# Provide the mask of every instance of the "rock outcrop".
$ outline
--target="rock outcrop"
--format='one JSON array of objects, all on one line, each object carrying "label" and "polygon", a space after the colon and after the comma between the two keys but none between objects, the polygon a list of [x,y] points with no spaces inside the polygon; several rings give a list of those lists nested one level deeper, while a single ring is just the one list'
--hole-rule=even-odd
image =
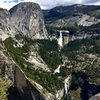
[{"label": "rock outcrop", "polygon": [[87,27],[100,23],[100,19],[99,14],[100,6],[86,5],[82,5],[74,4],[76,5],[64,6],[59,6],[51,9],[45,10],[43,10],[45,21],[47,25],[51,28],[51,27],[53,28],[66,29],[70,27],[76,27],[78,26]]},{"label": "rock outcrop", "polygon": [[16,98],[20,97],[21,99],[22,100],[44,100],[46,99],[42,96],[44,95],[40,95],[42,94],[36,89],[37,88],[33,86],[28,80],[25,76],[23,72],[19,69],[21,68],[16,67],[14,75],[14,80],[15,82],[14,83],[15,87],[14,85],[15,89],[14,94],[16,90],[16,96],[19,96]]},{"label": "rock outcrop", "polygon": [[[21,98],[21,100],[41,100],[40,99],[44,100],[44,95],[43,97],[41,91],[36,88],[38,87],[36,87],[32,84],[31,83],[25,75],[24,73],[19,66],[13,59],[13,58],[7,50],[9,49],[7,48],[6,48],[4,44],[6,39],[10,37],[13,37],[13,42],[15,39],[15,35],[20,33],[23,39],[23,36],[33,39],[47,39],[47,32],[44,23],[42,12],[38,4],[33,3],[29,2],[25,2],[27,3],[21,3],[12,8],[10,11],[0,8],[0,78],[6,80],[4,81],[10,80],[13,85],[8,91],[9,93],[8,100],[10,97],[10,100],[14,99],[14,100],[18,98],[18,100],[20,100],[19,98]],[[24,41],[22,45],[19,41],[15,41],[16,43],[18,42],[18,44],[13,46],[16,48],[19,47],[20,49],[24,45]],[[9,45],[9,44],[10,43],[6,44]],[[11,97],[10,95],[11,93]],[[14,97],[15,96],[17,97]]]},{"label": "rock outcrop", "polygon": [[17,5],[10,9],[11,19],[12,24],[16,27],[16,30],[17,28],[19,32],[25,36],[29,36],[27,37],[35,39],[40,39],[47,38],[47,32],[45,28],[43,17],[42,12],[38,4],[33,3],[29,2],[24,2],[26,3],[21,3]]},{"label": "rock outcrop", "polygon": [[39,69],[43,70],[47,72],[50,72],[50,70],[47,65],[43,60],[39,54],[39,50],[37,49],[39,49],[38,45],[34,45],[36,46],[31,46],[31,48],[28,59],[28,62],[32,64],[35,69]]},{"label": "rock outcrop", "polygon": [[100,100],[100,93],[99,93],[95,95],[88,99],[91,100]]},{"label": "rock outcrop", "polygon": [[59,28],[62,27],[67,27],[65,26],[69,27],[73,27],[80,26],[87,27],[91,26],[100,22],[100,19],[98,19],[94,17],[92,17],[86,14],[80,14],[82,13],[78,14],[74,15],[76,16],[72,16],[68,18],[59,19],[55,21],[53,21],[50,25],[52,26],[53,25]]},{"label": "rock outcrop", "polygon": [[10,19],[10,15],[9,11],[8,11],[5,9],[0,8],[0,39],[3,40],[4,40],[10,36],[13,36],[14,30],[15,30],[11,23]]},{"label": "rock outcrop", "polygon": [[[23,99],[28,100],[45,100],[44,96],[43,96],[39,90],[34,86],[33,86],[26,76],[25,75],[24,73],[13,60],[11,57],[7,56],[8,55],[9,55],[6,50],[5,45],[4,47],[3,43],[0,43],[0,77],[2,74],[2,79],[5,79],[6,83],[9,79],[13,85],[13,86],[9,88],[8,93],[9,93],[8,98],[8,100],[13,100],[11,99],[16,100],[14,99],[19,100],[25,100]],[[0,95],[1,97],[1,93]]]},{"label": "rock outcrop", "polygon": [[[0,43],[0,75],[3,75],[3,76],[7,80],[10,79],[12,81],[15,79],[13,77],[14,77],[14,74],[13,73],[14,73],[14,69],[15,69],[15,63],[14,63],[11,58],[7,57],[6,55],[8,55],[6,49],[4,46],[3,43]],[[4,54],[4,53],[6,53]],[[5,55],[6,54],[6,55]]]}]

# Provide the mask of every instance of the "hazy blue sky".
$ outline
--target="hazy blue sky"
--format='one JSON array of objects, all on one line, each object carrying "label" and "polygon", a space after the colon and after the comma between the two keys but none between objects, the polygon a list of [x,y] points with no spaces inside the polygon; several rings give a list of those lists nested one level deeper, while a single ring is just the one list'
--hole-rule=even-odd
[{"label": "hazy blue sky", "polygon": [[100,5],[100,0],[0,0],[0,7],[4,8],[9,9],[15,5],[21,2],[35,2],[39,4],[40,4],[41,8],[43,9],[52,8],[56,6],[66,5],[77,4],[87,4],[96,5]]}]

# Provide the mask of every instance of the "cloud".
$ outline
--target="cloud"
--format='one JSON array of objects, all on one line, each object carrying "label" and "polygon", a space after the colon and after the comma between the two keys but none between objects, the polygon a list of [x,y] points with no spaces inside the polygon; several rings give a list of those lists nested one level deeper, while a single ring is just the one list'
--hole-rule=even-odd
[{"label": "cloud", "polygon": [[41,7],[43,9],[48,9],[58,6],[65,5],[78,4],[89,4],[100,5],[100,0],[0,0],[0,7],[4,8],[9,9],[15,5],[21,2],[33,2],[38,3]]},{"label": "cloud", "polygon": [[95,3],[93,4],[95,5],[100,5],[100,1]]},{"label": "cloud", "polygon": [[17,4],[24,1],[25,0],[0,0],[0,8],[8,9],[8,10]]},{"label": "cloud", "polygon": [[40,4],[41,8],[45,9],[48,8],[48,9],[51,8],[58,6],[65,5],[73,4],[80,3],[83,1],[81,0],[24,0],[27,1],[33,1],[39,4]]},{"label": "cloud", "polygon": [[84,4],[85,3],[96,3],[100,1],[100,0],[82,0]]}]

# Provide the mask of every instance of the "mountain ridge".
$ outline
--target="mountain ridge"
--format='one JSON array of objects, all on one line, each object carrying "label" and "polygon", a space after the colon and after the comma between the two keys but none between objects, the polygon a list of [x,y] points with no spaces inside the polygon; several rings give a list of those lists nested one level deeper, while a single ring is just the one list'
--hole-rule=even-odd
[{"label": "mountain ridge", "polygon": [[[90,5],[82,5],[74,4],[76,5],[64,6],[60,6],[53,8],[49,10],[43,10],[45,22],[47,26],[50,26],[51,28],[54,27],[59,27],[57,28],[65,27],[65,28],[69,27],[84,26],[90,26],[94,24],[96,24],[100,22],[100,15],[99,10],[100,12],[100,6]],[[84,23],[85,22],[87,23],[85,24],[81,23],[82,24],[78,24],[82,19]],[[86,15],[86,17],[88,18],[84,19]],[[91,23],[91,24],[88,23],[92,22]],[[61,24],[61,25],[58,24],[62,23]]]},{"label": "mountain ridge", "polygon": [[[1,36],[2,34],[1,39],[5,38],[4,39],[4,41],[7,37],[11,36],[13,37],[17,34],[21,34],[27,37],[27,36],[31,38],[38,39],[47,38],[48,35],[45,27],[43,17],[42,12],[39,5],[35,3],[29,2],[24,2],[26,3],[21,3],[15,6],[8,11],[9,10],[3,9],[1,8],[0,14],[1,20],[0,19],[1,23],[0,21],[1,25],[0,26]],[[2,30],[3,27],[4,27],[6,28]]]},{"label": "mountain ridge", "polygon": [[[1,84],[5,82],[7,83],[6,87],[6,91],[4,87],[2,92],[1,93],[2,87],[0,87],[0,97],[3,98],[3,95],[6,99],[13,100],[11,99],[16,100],[14,99],[21,100],[42,100],[40,99],[47,100],[66,100],[67,98],[71,99],[80,100],[88,100],[88,99],[96,94],[100,93],[100,85],[99,87],[100,81],[100,45],[100,38],[99,31],[96,32],[88,30],[88,34],[86,30],[87,27],[84,28],[84,31],[82,35],[80,31],[79,34],[75,34],[77,33],[71,29],[69,31],[65,31],[68,29],[62,30],[58,27],[58,30],[54,29],[58,34],[58,38],[57,38],[53,35],[56,33],[52,34],[53,38],[49,36],[49,39],[48,36],[45,26],[42,13],[40,7],[38,9],[38,5],[36,5],[36,8],[34,3],[22,3],[15,6],[10,10],[11,16],[8,11],[5,12],[9,15],[1,14],[1,25],[2,26],[5,26],[6,32],[2,27],[1,28],[4,32],[2,33],[6,34],[10,31],[6,30],[8,29],[10,25],[9,23],[11,23],[14,32],[14,38],[13,36],[9,36],[4,39],[5,40],[0,39],[0,78],[2,82]],[[74,16],[77,20],[76,16],[80,16],[82,18],[83,15],[89,16],[89,15],[78,13],[75,12]],[[64,39],[69,41],[62,46],[62,42]],[[75,9],[74,8],[72,12],[77,9],[77,7],[82,7],[79,5],[75,5]],[[96,27],[95,25],[96,30],[98,25],[98,31],[99,29],[99,24],[98,23]],[[80,27],[75,24],[79,29],[80,29],[84,27]],[[63,24],[59,23],[61,24],[55,24],[59,25],[63,26]],[[5,23],[7,20],[8,24],[6,25]],[[73,20],[70,20],[71,23],[73,23]],[[2,15],[6,18],[5,20],[2,16]],[[71,33],[71,37],[70,38],[69,33]],[[67,19],[63,19],[64,22]],[[46,26],[47,24],[49,25],[47,21]],[[51,28],[49,27],[49,29],[53,29]],[[90,15],[89,20],[91,17]],[[65,35],[61,34],[64,33]],[[12,30],[11,33],[12,35]],[[71,39],[72,41],[69,40]],[[61,43],[61,48],[60,46]],[[11,83],[8,82],[10,81]]]}]

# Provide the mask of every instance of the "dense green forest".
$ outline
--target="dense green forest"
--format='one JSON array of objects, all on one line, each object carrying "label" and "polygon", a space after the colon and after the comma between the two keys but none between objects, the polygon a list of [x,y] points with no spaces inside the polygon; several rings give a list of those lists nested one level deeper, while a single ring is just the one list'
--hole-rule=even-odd
[{"label": "dense green forest", "polygon": [[[25,44],[21,49],[21,47],[15,48],[12,46],[17,43],[11,38],[9,38],[4,41],[6,47],[10,54],[10,55],[23,70],[26,74],[27,76],[43,86],[46,89],[50,92],[54,92],[53,93],[62,88],[63,88],[63,81],[62,79],[58,79],[56,75],[52,75],[54,74],[51,72],[45,72],[41,70],[37,70],[32,67],[32,64],[31,64],[24,59],[25,58],[27,58],[29,50],[30,50],[30,47],[36,44],[40,45],[39,46],[39,51],[38,51],[41,56],[46,63],[53,72],[55,68],[57,68],[58,65],[61,64],[61,56],[58,50],[58,46],[56,41],[55,40],[49,41],[51,40],[33,40],[24,38]],[[27,67],[24,66],[27,65]],[[17,37],[19,38],[18,35]]]},{"label": "dense green forest", "polygon": [[[32,40],[27,38],[23,38],[25,43],[23,47],[19,47],[15,48],[14,47],[13,45],[17,43],[11,38],[6,39],[4,42],[4,43],[6,47],[9,52],[10,55],[23,70],[26,74],[27,76],[43,86],[46,89],[50,92],[55,93],[56,91],[57,90],[62,89],[64,85],[64,79],[70,74],[72,74],[72,87],[74,84],[74,87],[81,87],[79,86],[83,84],[83,79],[79,75],[77,76],[75,72],[76,72],[77,67],[75,64],[81,61],[77,60],[77,55],[92,54],[99,55],[100,57],[100,38],[98,35],[97,37],[93,37],[85,39],[72,41],[67,44],[69,45],[65,45],[62,49],[63,50],[59,51],[59,47],[56,40]],[[34,46],[37,45],[39,46],[39,50],[37,51],[41,57],[45,62],[48,66],[50,68],[51,72],[47,72],[40,70],[37,69],[37,70],[33,68],[31,63],[28,62],[24,59],[27,59],[31,46]],[[89,64],[85,67],[83,67],[79,66],[80,70],[78,71],[82,73],[85,72],[88,77],[88,81],[95,82],[99,83],[100,70],[98,66],[98,61],[96,60],[92,62],[94,63],[93,64]],[[53,72],[58,66],[58,65],[62,64],[63,61],[62,60],[63,55],[67,57],[68,57],[69,61],[70,60],[73,67],[72,69],[68,69],[67,66],[62,66],[60,70],[62,72],[59,74],[54,75]],[[23,37],[19,36],[16,36],[17,40],[19,40]],[[57,78],[60,76],[62,78]],[[86,59],[88,59],[87,57]],[[95,79],[96,77],[96,81]]]}]

